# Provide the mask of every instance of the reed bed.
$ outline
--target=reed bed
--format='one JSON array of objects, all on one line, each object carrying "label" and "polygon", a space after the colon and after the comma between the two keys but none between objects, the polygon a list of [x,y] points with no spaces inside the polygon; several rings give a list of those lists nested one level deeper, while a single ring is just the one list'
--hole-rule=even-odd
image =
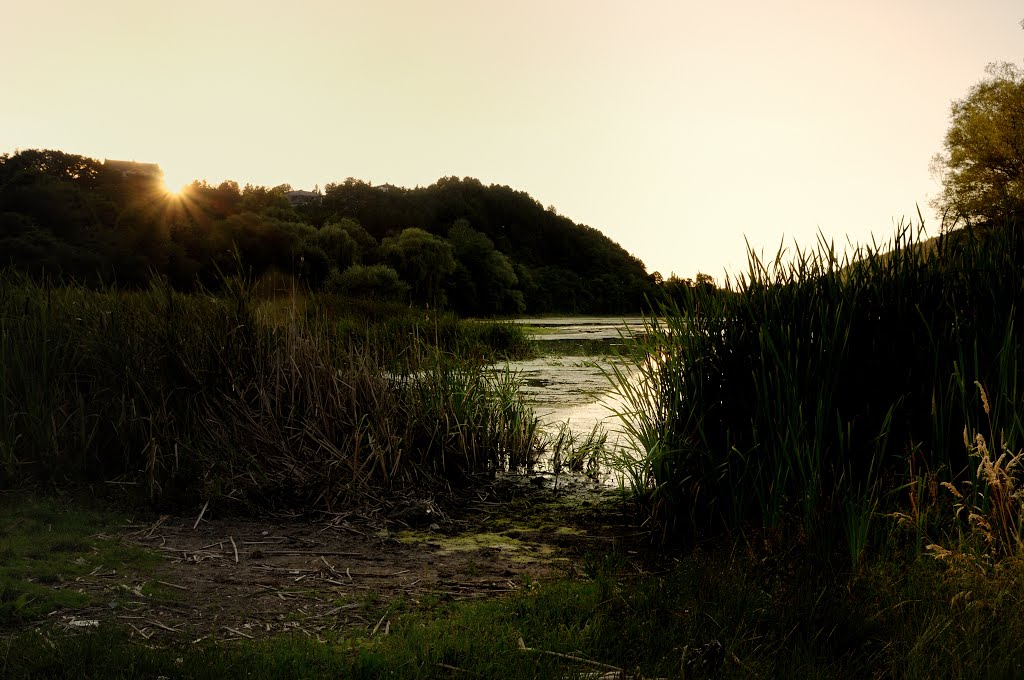
[{"label": "reed bed", "polygon": [[[1024,356],[1017,334],[1022,298],[1022,246],[1016,226],[980,234],[958,231],[925,242],[922,228],[902,224],[891,242],[838,256],[833,244],[820,240],[814,250],[781,251],[770,261],[749,253],[749,271],[728,291],[698,290],[680,306],[668,306],[645,324],[644,351],[633,360],[640,379],[628,380],[621,371],[615,379],[625,404],[619,416],[641,453],[616,462],[633,483],[638,497],[663,521],[667,537],[723,530],[753,531],[769,540],[784,536],[832,549],[844,545],[854,563],[861,559],[883,515],[912,510],[919,542],[938,531],[953,532],[959,525],[951,521],[936,527],[923,509],[941,501],[922,492],[943,482],[971,490],[967,503],[985,513],[990,499],[981,494],[974,433],[1000,438],[1000,451],[1018,451],[1022,444],[1021,370]],[[975,385],[982,385],[990,398],[983,404]]]},{"label": "reed bed", "polygon": [[100,483],[157,504],[193,503],[202,499],[239,502],[243,507],[328,509],[409,487],[463,484],[475,475],[525,466],[540,447],[534,416],[518,397],[514,376],[495,376],[417,339],[432,329],[415,327],[411,335],[385,342],[377,331],[355,336],[345,323],[316,306],[263,315],[242,280],[232,283],[226,296],[183,295],[159,284],[144,292],[92,291],[76,286],[38,285],[6,271],[0,284],[0,482],[6,485],[33,483]]}]

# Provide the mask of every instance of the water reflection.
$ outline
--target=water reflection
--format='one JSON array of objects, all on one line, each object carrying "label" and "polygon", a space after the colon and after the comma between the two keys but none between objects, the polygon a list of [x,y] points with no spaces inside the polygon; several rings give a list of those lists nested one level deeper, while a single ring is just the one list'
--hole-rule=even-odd
[{"label": "water reflection", "polygon": [[628,364],[624,365],[617,355],[629,333],[643,330],[643,319],[638,317],[623,319],[595,317],[567,317],[561,318],[525,319],[518,321],[530,327],[534,338],[543,344],[541,357],[510,363],[509,368],[518,374],[522,382],[521,391],[540,419],[543,431],[554,436],[565,426],[573,434],[584,438],[599,426],[609,433],[608,444],[613,447],[620,442],[619,423],[615,412],[622,409],[621,398],[616,394],[608,377],[615,362],[619,362],[620,368],[628,371]]}]

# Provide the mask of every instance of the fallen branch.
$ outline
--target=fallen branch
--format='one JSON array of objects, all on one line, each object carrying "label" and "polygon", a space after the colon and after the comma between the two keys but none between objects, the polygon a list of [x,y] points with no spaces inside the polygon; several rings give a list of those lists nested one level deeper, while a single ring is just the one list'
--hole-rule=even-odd
[{"label": "fallen branch", "polygon": [[518,638],[518,646],[521,651],[538,653],[592,666],[604,670],[619,673],[621,678],[625,679],[627,677],[624,669],[611,665],[571,655],[545,650],[527,647],[524,642],[523,638]]},{"label": "fallen branch", "polygon": [[173,633],[181,632],[178,629],[170,627],[153,619],[149,619],[148,623]]},{"label": "fallen branch", "polygon": [[294,556],[298,555],[321,556],[333,556],[356,557],[361,557],[362,553],[311,550],[265,550],[261,552],[265,555],[285,555]]},{"label": "fallen branch", "polygon": [[440,668],[446,670],[462,673],[468,674],[472,674],[471,672],[461,668],[448,664],[439,662],[434,665]]},{"label": "fallen branch", "polygon": [[157,521],[150,527],[148,533],[146,534],[146,538],[151,537],[156,529],[162,525],[170,516],[168,515],[161,515]]},{"label": "fallen branch", "polygon": [[145,640],[149,640],[152,636],[152,633],[146,634],[145,629],[141,630],[131,623],[129,621],[128,625]]},{"label": "fallen branch", "polygon": [[225,626],[224,628],[228,631],[239,636],[244,637],[251,640],[255,638],[252,636],[243,632],[230,627]]},{"label": "fallen branch", "polygon": [[194,531],[202,519],[208,507],[210,501],[208,498],[202,509],[193,526]]},{"label": "fallen branch", "polygon": [[170,587],[185,591],[189,590],[187,587],[168,582],[164,581],[159,581],[159,579],[156,583]]}]

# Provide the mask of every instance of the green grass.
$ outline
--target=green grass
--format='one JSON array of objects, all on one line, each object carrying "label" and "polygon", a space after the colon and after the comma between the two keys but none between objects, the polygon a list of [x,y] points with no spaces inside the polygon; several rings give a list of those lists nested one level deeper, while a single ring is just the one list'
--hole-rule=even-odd
[{"label": "green grass", "polygon": [[552,471],[557,475],[564,470],[594,476],[599,474],[601,461],[608,456],[607,447],[608,433],[602,424],[597,424],[586,434],[574,432],[566,422],[559,426],[558,430],[547,435],[546,450],[550,456]]},{"label": "green grass", "polygon": [[86,577],[95,570],[144,571],[160,559],[145,551],[125,544],[113,537],[119,518],[107,512],[83,509],[80,505],[52,498],[40,498],[20,493],[0,493],[0,627],[31,621],[58,609],[74,609],[96,604],[96,599],[76,585],[76,579]]},{"label": "green grass", "polygon": [[[506,678],[580,677],[594,667],[547,652],[592,660],[650,677],[957,678],[1018,676],[1024,659],[1024,622],[1017,614],[1024,598],[1016,585],[1024,575],[1024,565],[1015,560],[990,569],[966,562],[909,558],[900,550],[855,572],[834,573],[805,552],[794,548],[766,551],[758,541],[698,551],[666,562],[654,572],[639,573],[622,554],[596,555],[583,560],[581,573],[552,582],[536,583],[516,595],[482,602],[420,606],[398,603],[390,608],[388,634],[310,638],[297,635],[242,642],[177,640],[158,644],[131,639],[125,629],[105,624],[97,631],[69,634],[44,626],[31,631],[11,631],[0,642],[0,673],[8,677],[179,677],[212,678],[392,677],[401,678],[497,677]],[[725,655],[714,674],[693,666],[681,673],[684,655],[693,662],[698,650],[717,640]]]},{"label": "green grass", "polygon": [[[538,344],[531,339],[527,328],[510,320],[464,319],[450,311],[426,310],[392,302],[348,299],[335,295],[320,294],[311,296],[303,302],[305,315],[311,320],[327,319],[344,341],[369,345],[376,351],[389,356],[400,356],[408,352],[412,344],[419,343],[435,351],[487,363],[528,358],[536,353]],[[288,317],[277,301],[276,317]]]},{"label": "green grass", "polygon": [[[485,601],[453,602],[435,598],[383,600],[371,591],[360,597],[369,619],[386,610],[388,625],[371,636],[365,627],[311,637],[296,634],[243,642],[209,638],[194,643],[194,635],[142,641],[112,615],[104,617],[98,629],[68,630],[47,614],[106,603],[118,593],[79,594],[74,581],[98,568],[145,572],[159,558],[111,538],[124,522],[118,515],[66,500],[7,493],[0,496],[0,584],[0,677],[148,678],[261,678],[346,677],[447,678],[452,676],[517,678],[579,677],[595,668],[565,655],[642,673],[642,677],[961,678],[1018,676],[1024,663],[1024,621],[1018,614],[1023,604],[1024,557],[992,558],[973,550],[935,551],[938,557],[922,556],[915,544],[915,530],[894,518],[879,520],[887,538],[855,570],[837,569],[806,543],[788,543],[769,531],[753,532],[726,544],[694,546],[685,553],[664,553],[647,563],[616,549],[585,555],[564,576],[541,582],[524,580],[518,593]],[[692,665],[683,676],[681,664],[715,641],[725,650],[721,667],[712,674]]]}]

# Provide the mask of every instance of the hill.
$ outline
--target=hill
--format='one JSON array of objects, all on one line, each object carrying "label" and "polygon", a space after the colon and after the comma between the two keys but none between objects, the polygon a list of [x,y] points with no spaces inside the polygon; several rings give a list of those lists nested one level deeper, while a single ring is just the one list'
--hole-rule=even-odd
[{"label": "hill", "polygon": [[36,275],[53,275],[84,282],[144,286],[154,274],[167,277],[176,288],[215,287],[240,268],[257,277],[276,274],[295,279],[310,290],[327,289],[349,294],[408,299],[419,304],[448,306],[463,314],[482,315],[520,313],[636,313],[656,288],[643,263],[599,231],[557,214],[521,191],[468,178],[443,178],[425,188],[376,187],[355,178],[327,185],[323,192],[294,192],[286,185],[270,188],[224,182],[217,186],[195,181],[179,195],[168,194],[157,165],[98,160],[53,150],[28,150],[0,157],[0,251],[9,264]]}]

